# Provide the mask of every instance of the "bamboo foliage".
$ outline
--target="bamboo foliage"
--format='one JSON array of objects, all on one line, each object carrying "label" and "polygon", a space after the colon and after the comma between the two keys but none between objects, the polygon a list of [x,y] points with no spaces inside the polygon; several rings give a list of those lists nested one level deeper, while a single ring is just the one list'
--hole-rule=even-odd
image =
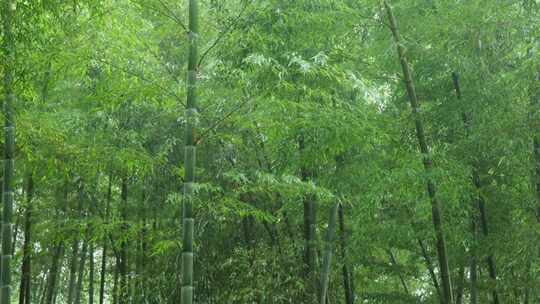
[{"label": "bamboo foliage", "polygon": [[[17,124],[16,168],[32,169],[36,190],[30,207],[26,171],[12,171],[0,196],[14,196],[12,220],[5,206],[0,236],[12,228],[10,247],[0,257],[0,291],[6,288],[5,271],[10,272],[11,303],[4,303],[5,291],[0,297],[0,304],[149,303],[311,303],[325,304],[382,303],[493,304],[495,290],[499,303],[539,303],[539,269],[534,170],[539,162],[537,91],[537,55],[540,12],[534,1],[388,1],[356,1],[271,0],[267,1],[125,0],[28,1],[0,0],[0,78],[11,74],[12,104],[5,102],[5,81],[0,85],[1,103],[12,110],[11,125]],[[464,72],[462,102],[456,102],[448,76],[451,65]],[[459,116],[465,102],[473,123],[463,136],[463,122]],[[91,181],[106,169],[111,176],[83,190],[79,181]],[[11,34],[5,34],[6,14],[15,1],[19,8],[11,13]],[[4,48],[11,39],[15,53]],[[489,237],[484,234],[485,219],[489,224]],[[3,152],[13,139],[1,142]],[[12,267],[1,269],[8,257]],[[2,167],[13,165],[13,155]],[[478,201],[480,187],[484,202]]]}]

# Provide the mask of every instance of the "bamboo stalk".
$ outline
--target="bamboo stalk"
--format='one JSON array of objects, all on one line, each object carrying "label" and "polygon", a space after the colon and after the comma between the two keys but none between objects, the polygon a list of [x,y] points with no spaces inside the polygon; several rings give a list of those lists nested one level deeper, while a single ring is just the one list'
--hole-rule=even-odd
[{"label": "bamboo stalk", "polygon": [[452,289],[444,232],[440,204],[437,195],[436,186],[432,177],[433,165],[428,144],[425,135],[423,122],[420,114],[419,103],[416,93],[411,71],[405,53],[405,49],[400,35],[398,31],[396,19],[389,3],[385,0],[383,3],[388,16],[389,24],[396,47],[403,73],[404,80],[415,124],[416,134],[423,160],[424,169],[427,174],[427,181],[426,181],[428,196],[429,194],[432,210],[432,218],[436,239],[437,251],[443,290],[444,304],[454,304]]},{"label": "bamboo stalk", "polygon": [[[481,190],[482,186],[479,174],[479,170],[477,165],[473,164],[472,174],[473,176],[473,184],[478,192],[476,199],[476,208],[479,214],[480,226],[484,238],[488,237],[489,233],[487,217],[487,213],[483,196],[479,194]],[[497,276],[494,255],[488,249],[488,255],[486,259],[486,262],[488,266],[488,273],[490,278],[493,282],[492,292],[493,304],[499,304],[500,302],[496,284],[497,282]],[[459,75],[453,71],[452,76],[453,82],[458,100],[462,98],[461,90],[459,80]],[[464,111],[462,114],[464,124],[468,134],[468,129],[470,124],[469,119]],[[477,215],[473,215],[473,229],[476,230]],[[473,231],[474,234],[477,231]]]},{"label": "bamboo stalk", "polygon": [[346,304],[354,304],[355,297],[354,292],[354,284],[352,283],[351,272],[347,260],[346,251],[347,243],[346,232],[344,214],[343,206],[340,202],[338,212],[339,217],[340,237],[340,249],[342,264],[343,264],[342,268],[343,284],[345,296]]},{"label": "bamboo stalk", "polygon": [[[59,269],[61,264],[61,260],[64,253],[64,241],[60,241],[59,243],[55,245],[51,266],[47,278],[47,283],[44,300],[44,304],[53,304],[55,299],[56,290],[56,286],[58,281],[58,277],[60,272]],[[63,194],[64,208],[67,208],[68,190],[68,182],[66,181],[64,185]]]},{"label": "bamboo stalk", "polygon": [[333,242],[335,234],[336,228],[337,216],[339,203],[335,203],[332,207],[329,212],[329,222],[325,242],[325,248],[321,276],[321,285],[320,304],[326,304],[330,272],[331,272],[331,267],[333,252]]},{"label": "bamboo stalk", "polygon": [[4,77],[3,81],[4,101],[3,106],[5,123],[4,128],[4,162],[3,191],[3,203],[1,233],[2,239],[2,253],[0,263],[1,267],[0,280],[0,303],[11,303],[11,283],[12,239],[12,230],[14,190],[14,180],[15,126],[15,117],[13,107],[15,101],[14,86],[15,44],[15,37],[13,33],[13,21],[16,8],[16,3],[12,0],[5,0],[2,8],[3,30],[3,48],[5,62],[3,71]]}]

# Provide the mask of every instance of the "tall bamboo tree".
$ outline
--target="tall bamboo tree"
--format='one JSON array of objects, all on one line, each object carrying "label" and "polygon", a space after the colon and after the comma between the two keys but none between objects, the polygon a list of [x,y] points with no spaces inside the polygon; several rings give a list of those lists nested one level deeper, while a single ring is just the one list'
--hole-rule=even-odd
[{"label": "tall bamboo tree", "polygon": [[3,187],[3,206],[1,231],[2,237],[2,253],[0,263],[1,267],[0,286],[0,302],[6,304],[10,303],[11,295],[11,273],[12,231],[14,176],[15,127],[15,117],[13,109],[13,104],[15,100],[14,87],[15,51],[15,36],[13,32],[13,22],[16,9],[16,3],[12,0],[4,0],[2,9],[3,29],[3,57],[4,66],[3,71],[4,75],[3,84],[4,97],[3,104],[3,113],[5,122],[4,131],[4,164]]},{"label": "tall bamboo tree", "polygon": [[431,204],[432,210],[432,219],[436,236],[437,250],[443,289],[443,295],[445,304],[453,304],[453,299],[452,288],[446,247],[440,207],[440,203],[437,197],[437,190],[432,175],[433,166],[429,148],[424,131],[423,122],[420,113],[419,104],[410,68],[405,53],[405,48],[397,27],[397,23],[391,7],[387,0],[383,1],[388,16],[389,24],[396,46],[401,66],[402,66],[404,80],[411,107],[416,130],[416,134],[422,155],[424,168],[427,174],[427,189]]},{"label": "tall bamboo tree", "polygon": [[182,273],[181,304],[193,304],[193,266],[194,254],[193,250],[194,236],[194,221],[192,209],[193,201],[195,177],[196,155],[196,132],[198,116],[197,113],[197,83],[199,27],[198,4],[198,0],[189,0],[189,23],[188,27],[189,43],[189,50],[187,80],[186,126],[185,127],[185,158],[184,165],[185,175],[183,209],[182,230],[183,234],[182,261]]},{"label": "tall bamboo tree", "polygon": [[[473,212],[472,223],[473,234],[476,234],[477,220],[478,218],[480,221],[480,227],[484,238],[488,238],[489,232],[487,218],[487,213],[483,196],[480,193],[482,186],[479,173],[479,169],[477,165],[473,164],[472,174],[473,178],[472,181],[477,191],[475,208],[478,212]],[[492,294],[493,304],[499,304],[499,297],[496,286],[497,276],[494,254],[488,250],[488,254],[486,260],[488,267],[489,278],[493,281]],[[459,75],[454,71],[452,74],[453,83],[457,98],[461,100],[462,97],[459,79]],[[463,111],[462,117],[467,133],[470,123],[468,114]],[[477,257],[473,257],[474,261]]]},{"label": "tall bamboo tree", "polygon": [[[303,223],[304,237],[304,262],[305,290],[306,302],[314,301],[316,299],[318,286],[322,282],[318,282],[316,267],[317,257],[317,240],[316,229],[317,207],[314,195],[309,194],[304,197],[303,202],[304,211],[303,214],[304,225]],[[313,174],[311,170],[309,170],[306,164],[302,164],[300,172],[302,181],[308,182],[313,178]],[[304,134],[299,134],[298,142],[300,156],[305,153],[305,139]]]}]

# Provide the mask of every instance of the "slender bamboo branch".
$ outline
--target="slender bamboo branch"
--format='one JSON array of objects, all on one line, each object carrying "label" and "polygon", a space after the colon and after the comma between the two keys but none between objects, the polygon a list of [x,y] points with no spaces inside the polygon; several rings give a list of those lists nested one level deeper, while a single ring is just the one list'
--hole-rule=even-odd
[{"label": "slender bamboo branch", "polygon": [[399,264],[398,264],[394,254],[393,253],[391,249],[388,249],[387,252],[389,256],[391,264],[394,269],[394,271],[396,271],[400,280],[402,286],[407,296],[410,296],[411,294],[405,279],[400,269],[399,268]]},{"label": "slender bamboo branch", "polygon": [[186,34],[190,32],[182,21],[166,3],[162,0],[158,0],[158,1],[161,5],[168,13],[173,20],[175,20],[178,25],[183,29]]},{"label": "slender bamboo branch", "polygon": [[223,116],[212,125],[202,132],[198,137],[196,142],[199,144],[203,141],[205,137],[208,133],[212,132],[235,113],[242,109],[242,108],[251,100],[247,99],[242,102],[236,107]]},{"label": "slender bamboo branch", "polygon": [[104,64],[108,65],[119,70],[124,73],[129,75],[134,76],[143,81],[151,84],[157,87],[164,93],[172,97],[183,105],[185,106],[185,104],[180,96],[165,87],[161,85],[155,81],[149,79],[138,73],[129,70],[125,68],[111,62],[107,61],[103,59],[98,60]]},{"label": "slender bamboo branch", "polygon": [[241,19],[241,18],[247,9],[249,5],[245,5],[235,19],[229,23],[229,24],[218,36],[208,48],[201,55],[197,64],[200,67],[209,53],[218,45],[221,40],[235,28]]},{"label": "slender bamboo branch", "polygon": [[430,257],[425,244],[420,238],[418,238],[418,242],[422,252],[423,257],[429,272],[434,286],[439,297],[440,298],[442,298],[440,287],[431,258]]},{"label": "slender bamboo branch", "polygon": [[161,0],[157,0],[165,10],[165,12],[152,5],[148,5],[148,0],[141,0],[137,2],[137,3],[143,7],[150,9],[155,12],[168,18],[172,21],[177,24],[183,29],[187,35],[188,31],[185,25],[179,17],[170,9],[168,5]]},{"label": "slender bamboo branch", "polygon": [[161,58],[160,58],[158,53],[152,50],[150,46],[145,39],[140,39],[140,37],[138,37],[140,42],[142,43],[146,51],[151,54],[154,58],[165,70],[173,79],[177,84],[180,83],[177,73],[173,70],[166,63],[162,62]]}]

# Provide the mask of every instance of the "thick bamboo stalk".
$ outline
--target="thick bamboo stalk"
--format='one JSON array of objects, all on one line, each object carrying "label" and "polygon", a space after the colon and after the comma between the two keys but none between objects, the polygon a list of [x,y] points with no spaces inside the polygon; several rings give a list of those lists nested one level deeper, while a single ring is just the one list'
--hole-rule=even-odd
[{"label": "thick bamboo stalk", "polygon": [[433,166],[429,148],[424,131],[424,127],[420,113],[419,104],[410,68],[405,55],[405,48],[398,31],[396,19],[390,6],[386,0],[384,0],[384,5],[388,16],[389,24],[396,46],[400,62],[402,67],[404,80],[411,107],[416,130],[416,134],[422,155],[424,168],[427,174],[427,191],[430,199],[432,210],[432,219],[436,238],[436,242],[440,273],[443,290],[444,304],[454,304],[452,288],[444,233],[440,203],[437,197],[437,193],[436,186],[432,177]]},{"label": "thick bamboo stalk", "polygon": [[[304,213],[303,211],[303,233],[305,245],[304,246],[304,257],[305,301],[307,302],[316,301],[317,293],[319,283],[316,275],[317,251],[316,219],[316,205],[313,195],[309,194],[303,200]],[[312,177],[312,173],[304,164],[300,170],[302,181],[309,182]],[[305,143],[303,134],[301,134],[298,139],[299,154],[303,154],[305,149]]]},{"label": "thick bamboo stalk", "polygon": [[193,285],[194,235],[194,221],[192,209],[194,190],[196,163],[196,140],[195,136],[197,128],[198,117],[197,112],[197,85],[199,27],[198,0],[189,0],[189,50],[187,80],[186,124],[185,133],[185,158],[184,163],[185,175],[183,208],[182,229],[183,234],[182,247],[182,280],[180,302],[182,304],[192,304],[194,289]]},{"label": "thick bamboo stalk", "polygon": [[12,0],[4,0],[2,9],[3,29],[3,44],[2,49],[4,53],[3,74],[4,74],[3,85],[4,98],[3,105],[3,114],[5,123],[4,128],[4,159],[3,163],[4,167],[3,184],[3,203],[1,233],[2,238],[2,253],[0,261],[1,268],[0,279],[0,303],[11,304],[11,264],[12,258],[11,254],[12,250],[12,228],[14,188],[14,163],[15,141],[15,117],[13,109],[13,103],[15,102],[14,87],[15,49],[15,37],[13,33],[13,18],[16,8],[16,3]]}]

